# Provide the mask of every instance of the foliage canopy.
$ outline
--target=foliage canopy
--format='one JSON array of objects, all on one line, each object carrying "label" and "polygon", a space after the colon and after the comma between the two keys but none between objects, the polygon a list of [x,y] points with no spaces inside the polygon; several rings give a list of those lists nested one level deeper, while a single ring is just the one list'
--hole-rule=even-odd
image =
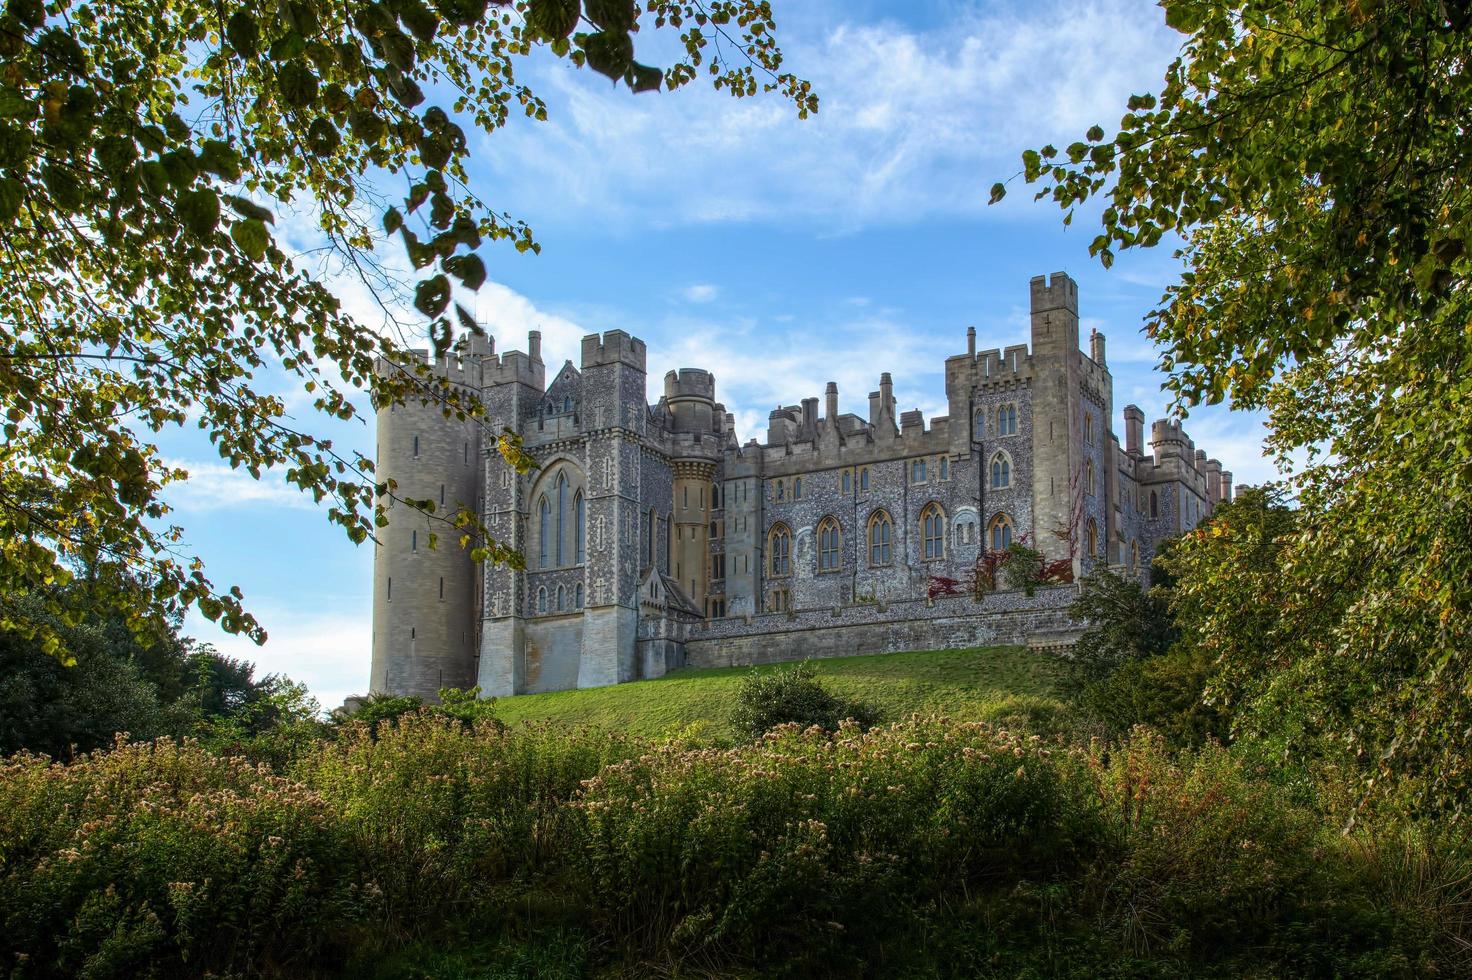
[{"label": "foliage canopy", "polygon": [[1149,247],[1178,235],[1185,270],[1146,319],[1180,408],[1222,401],[1270,412],[1270,447],[1290,472],[1301,513],[1278,564],[1283,602],[1271,638],[1312,687],[1352,673],[1361,679],[1359,705],[1323,716],[1324,733],[1343,740],[1366,762],[1377,787],[1405,778],[1422,783],[1428,806],[1461,811],[1472,788],[1472,296],[1468,281],[1472,233],[1472,145],[1466,138],[1472,106],[1472,6],[1462,0],[1235,0],[1165,0],[1166,20],[1187,38],[1159,93],[1135,95],[1113,136],[1097,125],[1068,147],[1046,146],[1023,154],[1024,178],[1073,217],[1076,207],[1102,197],[1102,226],[1090,249],[1108,266],[1118,249]]},{"label": "foliage canopy", "polygon": [[[154,607],[195,607],[227,630],[265,637],[235,589],[216,589],[169,520],[165,488],[188,474],[165,461],[149,438],[169,426],[198,426],[230,465],[256,476],[276,466],[357,543],[373,535],[397,489],[376,477],[370,460],[344,452],[294,419],[268,379],[282,371],[307,394],[321,418],[357,419],[356,391],[367,390],[376,405],[412,398],[440,404],[447,415],[481,419],[476,399],[435,379],[405,338],[428,331],[440,356],[477,327],[458,298],[481,287],[488,274],[481,245],[500,239],[524,251],[538,248],[527,226],[483,201],[469,186],[467,125],[492,133],[516,115],[545,119],[547,107],[518,77],[519,65],[542,48],[639,91],[682,87],[703,73],[737,97],[775,89],[804,116],[818,107],[809,85],[783,69],[766,0],[219,0],[7,0],[0,18],[0,466],[0,627],[38,632],[50,651],[63,651],[62,634],[3,598],[69,579],[74,560],[123,566],[142,576]],[[469,510],[437,515],[432,501],[405,501],[429,514],[478,559],[518,560]],[[335,271],[359,278],[383,305],[388,329],[380,331],[349,316],[323,283]],[[273,219],[286,205],[314,217],[327,260],[311,266]],[[634,37],[643,27],[679,35],[679,60],[662,71],[634,60]],[[387,239],[397,238],[414,273],[401,278],[378,257]],[[532,465],[510,433],[488,433],[510,466]],[[393,311],[411,306],[417,319],[407,323]]]}]

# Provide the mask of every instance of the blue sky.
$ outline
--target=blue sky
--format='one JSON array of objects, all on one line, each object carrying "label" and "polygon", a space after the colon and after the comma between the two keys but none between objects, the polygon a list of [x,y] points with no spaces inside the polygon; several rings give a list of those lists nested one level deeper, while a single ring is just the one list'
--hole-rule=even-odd
[{"label": "blue sky", "polygon": [[[1124,256],[1107,272],[1086,254],[1096,228],[1084,219],[1065,229],[1054,206],[1035,202],[1020,180],[1000,207],[985,206],[990,184],[1015,175],[1021,150],[1048,142],[1066,146],[1093,123],[1117,123],[1129,93],[1155,90],[1180,40],[1147,0],[1018,3],[773,0],[789,67],[813,81],[823,101],[819,115],[803,123],[776,97],[737,101],[696,85],[674,94],[636,96],[562,62],[538,58],[524,77],[549,102],[549,122],[514,121],[508,129],[473,141],[473,176],[481,196],[531,223],[544,249],[539,257],[489,247],[490,281],[474,303],[501,350],[524,349],[528,329],[542,329],[549,379],[586,334],[620,327],[647,340],[652,385],[669,369],[696,365],[715,372],[718,395],[737,416],[741,441],[763,434],[768,411],[839,384],[842,409],[862,412],[881,371],[891,371],[900,407],[943,413],[942,361],[964,349],[966,327],[975,324],[982,348],[1027,342],[1027,283],[1033,275],[1064,269],[1079,281],[1083,324],[1107,333],[1117,408],[1134,401],[1153,419],[1167,408],[1141,321],[1174,273],[1168,250]],[[311,502],[269,475],[260,483],[222,466],[210,445],[190,432],[158,440],[166,455],[192,471],[192,481],[172,492],[176,515],[217,585],[238,584],[271,638],[261,649],[191,616],[186,629],[232,654],[306,682],[327,708],[366,688],[370,650],[371,547],[354,547]],[[1193,411],[1187,430],[1243,482],[1261,482],[1274,474],[1261,452],[1261,419],[1220,409]],[[372,424],[334,427],[311,421],[349,447],[371,452]],[[346,307],[378,320],[362,290],[340,285]],[[640,58],[658,63],[660,48],[646,40]]]}]

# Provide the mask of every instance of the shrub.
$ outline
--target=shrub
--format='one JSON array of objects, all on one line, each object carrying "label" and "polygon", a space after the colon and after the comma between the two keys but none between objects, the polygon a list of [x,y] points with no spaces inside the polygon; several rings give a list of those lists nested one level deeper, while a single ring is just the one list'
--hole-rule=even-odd
[{"label": "shrub", "polygon": [[1379,908],[1333,834],[1327,834],[1318,815],[1292,804],[1279,789],[1249,773],[1231,752],[1215,744],[1173,755],[1158,734],[1141,729],[1120,747],[1095,758],[1104,810],[1122,843],[1119,861],[1095,863],[1095,881],[1104,896],[1102,913],[1122,944],[1139,955],[1175,955],[1202,962],[1268,962],[1290,975],[1410,975],[1405,955],[1392,942],[1391,917]]},{"label": "shrub", "polygon": [[1009,888],[1025,878],[1049,879],[1076,867],[1097,837],[1099,827],[1086,780],[1064,778],[1073,763],[1040,743],[986,725],[912,721],[866,733],[847,723],[833,736],[787,724],[754,744],[731,750],[659,751],[611,766],[591,782],[577,805],[586,818],[582,869],[606,927],[648,950],[670,949],[675,955],[779,964],[796,973],[832,973],[843,964],[877,973],[885,942],[898,949],[907,930],[923,929],[925,906],[975,890]]},{"label": "shrub", "polygon": [[440,914],[465,915],[488,886],[500,884],[565,853],[570,812],[564,804],[607,763],[635,754],[639,744],[609,733],[526,726],[511,730],[486,719],[467,727],[457,719],[425,710],[401,716],[396,724],[347,728],[337,741],[321,743],[296,764],[292,774],[315,790],[340,816],[343,831],[365,876],[381,888],[389,922],[406,934]]},{"label": "shrub", "polygon": [[194,743],[127,744],[64,766],[27,754],[0,762],[0,946],[7,964],[31,964],[37,973],[98,978],[140,975],[259,971],[267,965],[285,973],[346,942],[345,927],[367,911],[333,828],[332,815],[320,797],[245,761],[211,754]]},{"label": "shrub", "polygon": [[878,710],[860,701],[843,698],[831,692],[818,680],[815,668],[808,661],[763,672],[755,669],[741,682],[730,717],[731,727],[740,735],[755,739],[777,725],[795,724],[801,727],[817,726],[828,731],[835,731],[844,719],[854,719],[862,729],[870,727],[879,721]]},{"label": "shrub", "polygon": [[1198,649],[1178,649],[1162,656],[1127,661],[1102,678],[1083,684],[1073,699],[1087,721],[1095,722],[1109,737],[1125,736],[1136,726],[1145,725],[1157,730],[1173,747],[1199,747],[1209,739],[1223,740],[1229,735],[1230,721],[1217,705],[1205,703],[1205,691],[1213,669]]}]

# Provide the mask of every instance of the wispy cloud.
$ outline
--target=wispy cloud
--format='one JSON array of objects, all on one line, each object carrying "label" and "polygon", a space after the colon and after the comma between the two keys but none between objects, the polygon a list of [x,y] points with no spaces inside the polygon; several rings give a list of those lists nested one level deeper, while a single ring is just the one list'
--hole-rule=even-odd
[{"label": "wispy cloud", "polygon": [[707,303],[717,298],[720,291],[718,286],[708,283],[697,283],[686,287],[681,294],[686,301],[693,303]]},{"label": "wispy cloud", "polygon": [[[673,95],[645,98],[590,83],[559,66],[534,78],[550,101],[551,120],[545,125],[510,127],[479,147],[499,193],[535,205],[543,221],[556,209],[581,222],[593,217],[642,224],[736,221],[760,219],[819,221],[838,231],[873,224],[982,211],[991,182],[1017,172],[1022,147],[1076,139],[1090,124],[1116,120],[1129,93],[1155,88],[1180,39],[1137,0],[1053,1],[1012,9],[962,9],[945,22],[923,31],[895,22],[844,24],[840,8],[816,34],[789,30],[784,36],[788,65],[813,80],[824,101],[819,115],[802,122],[776,97],[738,101],[694,85]],[[992,212],[1029,217],[1042,209],[1003,206]]]},{"label": "wispy cloud", "polygon": [[244,468],[233,468],[226,463],[183,459],[168,459],[166,465],[188,471],[188,480],[168,485],[163,495],[170,505],[183,512],[207,512],[230,508],[257,507],[312,509],[318,507],[310,497],[286,482],[281,472],[265,470],[257,480]]}]

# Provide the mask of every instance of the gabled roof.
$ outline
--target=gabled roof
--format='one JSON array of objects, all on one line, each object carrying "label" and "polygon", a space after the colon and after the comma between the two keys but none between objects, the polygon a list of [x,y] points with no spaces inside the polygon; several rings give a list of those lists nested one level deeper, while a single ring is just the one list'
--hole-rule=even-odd
[{"label": "gabled roof", "polygon": [[692,617],[698,619],[703,617],[703,613],[683,591],[677,582],[671,577],[652,566],[646,569],[641,579],[639,590],[640,606],[656,609],[660,612]]}]

